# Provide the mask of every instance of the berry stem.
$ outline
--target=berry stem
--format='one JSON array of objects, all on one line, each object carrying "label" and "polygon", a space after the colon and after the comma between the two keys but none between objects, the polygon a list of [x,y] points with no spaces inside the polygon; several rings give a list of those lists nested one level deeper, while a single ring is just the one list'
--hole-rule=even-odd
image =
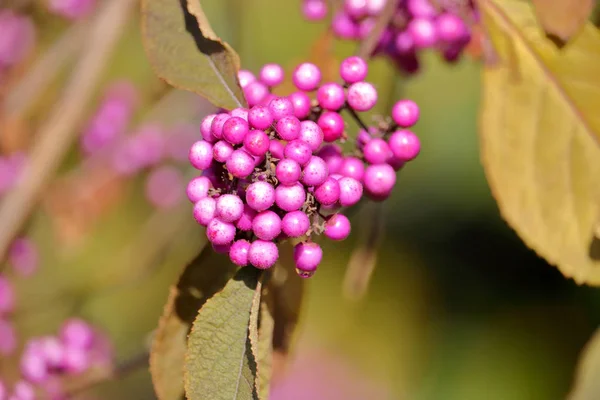
[{"label": "berry stem", "polygon": [[356,112],[356,111],[346,104],[344,108],[349,113],[359,126],[363,129],[368,133],[369,129],[367,125],[362,121],[360,117]]},{"label": "berry stem", "polygon": [[370,58],[376,48],[379,41],[386,27],[389,25],[393,18],[396,10],[401,0],[389,0],[386,4],[380,15],[379,15],[373,28],[369,35],[361,42],[355,54],[357,56],[366,60]]}]

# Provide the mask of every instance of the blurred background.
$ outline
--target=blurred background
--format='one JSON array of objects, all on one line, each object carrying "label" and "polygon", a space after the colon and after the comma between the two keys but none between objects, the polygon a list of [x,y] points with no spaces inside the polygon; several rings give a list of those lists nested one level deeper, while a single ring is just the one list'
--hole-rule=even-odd
[{"label": "blurred background", "polygon": [[[477,120],[480,68],[477,60],[467,57],[451,67],[432,55],[424,59],[420,74],[410,78],[400,77],[386,60],[376,59],[367,78],[379,88],[380,106],[373,114],[387,114],[393,99],[411,98],[421,106],[421,119],[414,131],[423,139],[421,156],[401,171],[395,194],[383,206],[385,225],[377,263],[368,292],[360,302],[347,301],[342,292],[344,276],[351,252],[361,244],[361,232],[369,228],[368,206],[352,216],[354,234],[343,243],[325,243],[325,259],[317,274],[308,282],[308,294],[295,353],[295,371],[283,384],[296,399],[526,400],[561,399],[568,393],[579,352],[600,322],[600,291],[575,284],[528,250],[501,218],[485,180],[478,156]],[[183,182],[195,173],[179,156],[131,175],[110,174],[103,153],[86,156],[78,138],[60,168],[59,176],[48,185],[24,232],[39,248],[39,271],[26,278],[5,270],[16,291],[16,310],[11,316],[22,344],[26,337],[56,333],[65,317],[79,316],[106,332],[114,343],[118,360],[127,360],[142,353],[160,316],[170,285],[203,243],[203,231],[195,223],[181,185],[173,184],[173,179]],[[265,62],[281,63],[288,73],[299,62],[315,58],[332,64],[355,51],[352,43],[326,41],[326,24],[308,23],[300,16],[300,0],[204,0],[203,4],[215,31],[238,51],[244,68],[256,73]],[[173,139],[168,147],[182,149],[198,134],[199,120],[213,109],[193,95],[182,93],[168,94],[169,88],[153,76],[142,46],[138,11],[134,9],[94,90],[94,95],[74,130],[83,135],[109,88],[119,81],[134,86],[137,100],[127,132],[156,129]],[[35,98],[18,117],[5,111],[0,117],[0,145],[5,155],[27,150],[40,141],[37,137],[75,68],[74,60],[85,50],[86,36],[62,55],[65,62],[55,80],[34,92]],[[4,102],[46,53],[75,29],[86,29],[83,22],[71,22],[48,12],[43,2],[1,0],[0,7],[10,6],[32,15],[38,36],[30,57],[2,77],[0,100]],[[149,374],[144,366],[120,380],[96,385],[84,394],[103,399],[153,399]],[[8,379],[16,374],[19,354],[0,358],[2,377]],[[164,204],[152,200],[155,185],[163,193],[176,193]],[[148,181],[161,167],[172,187]],[[164,166],[180,171],[172,176],[165,172]]]}]

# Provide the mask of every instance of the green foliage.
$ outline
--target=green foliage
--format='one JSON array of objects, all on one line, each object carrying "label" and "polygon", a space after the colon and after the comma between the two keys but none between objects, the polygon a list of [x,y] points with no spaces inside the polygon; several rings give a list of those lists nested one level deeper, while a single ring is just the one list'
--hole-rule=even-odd
[{"label": "green foliage", "polygon": [[173,86],[194,92],[205,97],[216,106],[230,109],[245,105],[245,100],[237,79],[237,72],[240,67],[239,56],[228,44],[220,40],[211,27],[203,12],[198,0],[143,0],[142,5],[142,26],[144,42],[148,57],[157,75]]},{"label": "green foliage", "polygon": [[597,108],[597,99],[600,94],[600,32],[588,22],[580,34],[561,51],[537,28],[533,8],[529,3],[519,0],[485,0],[480,3],[485,25],[495,48],[495,61],[486,67],[483,73],[483,100],[480,124],[481,155],[488,180],[503,216],[529,246],[551,263],[557,265],[563,274],[574,279],[579,283],[600,284],[600,263],[598,230],[600,203],[600,117]]}]

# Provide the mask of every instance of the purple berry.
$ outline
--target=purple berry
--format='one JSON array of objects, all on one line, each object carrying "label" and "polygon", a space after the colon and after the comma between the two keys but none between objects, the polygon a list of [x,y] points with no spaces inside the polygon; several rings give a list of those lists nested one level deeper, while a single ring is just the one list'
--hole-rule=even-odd
[{"label": "purple berry", "polygon": [[282,83],[284,78],[284,72],[282,67],[277,64],[272,63],[270,64],[265,64],[262,68],[260,72],[260,78],[261,82],[270,87],[276,86]]},{"label": "purple berry", "polygon": [[262,105],[256,105],[251,108],[248,114],[248,119],[249,123],[253,128],[257,129],[264,130],[270,127],[273,122],[273,117],[267,106]]},{"label": "purple berry", "polygon": [[215,161],[223,163],[227,161],[231,156],[234,150],[233,146],[225,140],[220,140],[214,144],[213,149],[213,157]]},{"label": "purple berry", "polygon": [[247,108],[239,107],[241,108],[236,108],[230,111],[232,112],[228,113],[233,117],[237,117],[241,118],[245,121],[248,122],[248,117],[249,111]]},{"label": "purple berry", "polygon": [[227,254],[229,253],[231,248],[231,244],[219,245],[212,243],[211,242],[211,246],[215,252],[215,253],[220,254]]},{"label": "purple berry", "polygon": [[213,159],[213,146],[206,141],[202,140],[194,143],[190,149],[188,158],[190,162],[193,167],[200,170],[204,170],[208,168],[212,165]]},{"label": "purple berry", "polygon": [[267,182],[261,181],[257,181],[248,186],[246,190],[246,201],[249,206],[253,209],[257,211],[261,211],[265,210],[269,208],[274,204],[275,200],[275,190],[271,184]]},{"label": "purple berry", "polygon": [[250,231],[252,228],[252,222],[257,213],[254,209],[251,208],[248,204],[244,204],[244,208],[243,212],[241,216],[236,223],[237,228],[242,231]]},{"label": "purple berry", "polygon": [[327,110],[336,111],[343,107],[345,100],[345,95],[344,90],[342,86],[336,83],[327,83],[318,88],[317,95],[317,101],[321,107]]},{"label": "purple berry", "polygon": [[212,134],[211,129],[212,123],[214,119],[216,116],[216,114],[210,114],[203,119],[201,123],[200,130],[201,134],[203,138],[206,142],[213,143],[217,140]]},{"label": "purple berry", "polygon": [[364,188],[372,199],[378,201],[386,199],[391,193],[396,181],[396,174],[393,168],[387,164],[370,165],[365,171],[364,180]]},{"label": "purple berry", "polygon": [[211,132],[212,136],[218,140],[222,138],[223,128],[224,125],[226,121],[230,118],[231,118],[229,114],[225,113],[220,113],[215,116],[211,124]]},{"label": "purple berry", "polygon": [[235,177],[240,178],[245,178],[253,172],[255,160],[250,154],[243,150],[239,149],[234,151],[226,162],[226,166],[228,171]]},{"label": "purple berry", "polygon": [[212,219],[214,218],[216,210],[216,200],[210,197],[206,197],[197,201],[194,206],[193,211],[193,215],[195,219],[199,224],[203,226],[207,226]]},{"label": "purple berry", "polygon": [[469,31],[467,26],[463,20],[457,15],[450,13],[443,13],[437,17],[435,22],[437,35],[440,40],[448,44],[458,43],[462,44],[469,39]]},{"label": "purple berry", "polygon": [[281,220],[279,216],[273,211],[267,210],[268,211],[263,211],[257,214],[253,220],[252,227],[253,232],[259,239],[266,240],[272,240],[276,238],[281,232]]},{"label": "purple berry", "polygon": [[371,164],[381,164],[387,161],[391,154],[390,149],[387,142],[380,138],[374,138],[365,145],[363,149],[363,154],[366,161]]},{"label": "purple berry", "polygon": [[290,141],[298,138],[301,130],[301,125],[300,121],[296,116],[290,115],[282,118],[278,121],[276,127],[276,131],[281,139],[288,141]]},{"label": "purple berry", "polygon": [[302,183],[308,186],[317,186],[323,183],[327,179],[329,172],[327,165],[323,159],[317,156],[312,156],[309,161],[305,166],[303,170],[303,175],[301,179]]},{"label": "purple berry", "polygon": [[282,222],[282,230],[285,235],[290,238],[300,237],[306,234],[310,227],[310,221],[308,216],[302,211],[293,211],[288,213],[283,217]]},{"label": "purple berry", "polygon": [[88,323],[78,318],[70,318],[63,323],[60,332],[60,338],[64,345],[71,348],[90,349],[94,340],[94,332]]},{"label": "purple berry", "polygon": [[388,141],[390,149],[394,157],[398,160],[406,162],[410,161],[416,158],[420,152],[420,141],[416,134],[409,130],[398,130],[391,135]]},{"label": "purple berry", "polygon": [[345,126],[344,121],[340,114],[336,112],[330,111],[326,111],[322,113],[317,122],[323,133],[323,140],[326,142],[334,142],[338,140],[342,137],[344,130]]},{"label": "purple berry", "polygon": [[416,124],[419,119],[420,115],[420,111],[418,105],[414,101],[410,100],[400,100],[393,105],[392,112],[392,117],[394,121],[400,126],[406,128],[411,127]]},{"label": "purple berry", "polygon": [[235,237],[236,229],[234,225],[228,222],[223,221],[217,218],[213,218],[208,225],[206,229],[206,233],[208,240],[212,243],[216,245],[225,245],[231,243]]},{"label": "purple berry", "polygon": [[407,10],[413,17],[420,18],[433,19],[438,13],[436,9],[429,0],[407,0],[406,5]]},{"label": "purple berry", "polygon": [[9,313],[13,311],[15,303],[15,297],[12,285],[4,276],[0,276],[0,315]]},{"label": "purple berry", "polygon": [[395,50],[401,55],[413,53],[414,49],[414,40],[409,31],[405,31],[398,34],[397,35],[394,42]]},{"label": "purple berry", "polygon": [[269,95],[269,90],[267,86],[260,82],[257,81],[249,83],[246,87],[243,88],[244,95],[247,101],[249,106],[254,106],[262,103]]},{"label": "purple berry", "polygon": [[329,176],[324,182],[315,188],[314,194],[317,201],[321,204],[329,206],[335,204],[339,200],[340,194],[340,186],[338,180]]},{"label": "purple berry", "polygon": [[242,239],[234,242],[231,246],[229,250],[229,256],[231,261],[236,265],[242,267],[248,265],[248,255],[251,244],[246,240]]},{"label": "purple berry", "polygon": [[223,137],[226,141],[232,144],[232,145],[241,144],[249,130],[248,122],[242,118],[238,117],[230,117],[224,124],[222,129]]},{"label": "purple berry", "polygon": [[358,82],[351,85],[348,89],[348,93],[347,97],[348,105],[353,109],[357,111],[367,111],[371,109],[375,106],[377,102],[378,96],[377,92],[373,85],[367,82]]},{"label": "purple berry", "polygon": [[327,3],[323,0],[304,0],[302,6],[302,13],[306,20],[311,21],[319,21],[325,18],[327,14]]},{"label": "purple berry", "polygon": [[230,194],[222,194],[217,200],[216,205],[215,216],[224,222],[233,222],[238,220],[242,215],[244,208],[244,204],[242,200],[236,195]]},{"label": "purple berry", "polygon": [[340,38],[350,40],[358,38],[358,24],[352,19],[344,12],[342,11],[335,14],[332,21],[331,27],[335,35]]},{"label": "purple berry", "polygon": [[240,85],[241,88],[243,89],[251,83],[256,81],[256,78],[253,73],[247,70],[239,70],[237,75]]},{"label": "purple berry", "polygon": [[310,115],[311,107],[311,101],[309,96],[305,92],[301,91],[297,91],[289,95],[288,97],[293,104],[294,108],[294,116],[300,119],[304,119]]},{"label": "purple berry", "polygon": [[302,173],[302,169],[299,164],[295,161],[291,159],[284,159],[279,161],[276,167],[276,176],[279,182],[284,185],[292,185],[298,182],[300,178]]},{"label": "purple berry", "polygon": [[318,86],[321,80],[321,72],[319,68],[314,64],[310,63],[303,63],[298,65],[294,71],[292,77],[294,85],[299,89],[305,91],[310,91],[315,90]]},{"label": "purple berry", "polygon": [[24,237],[14,239],[9,249],[7,257],[9,263],[15,272],[26,277],[30,276],[37,270],[39,262],[38,250],[34,243],[31,239]]},{"label": "purple berry", "polygon": [[376,16],[380,14],[383,10],[387,1],[388,0],[367,0],[367,6],[366,6],[368,14],[372,16]]},{"label": "purple berry", "polygon": [[317,150],[321,145],[323,141],[324,137],[323,131],[321,129],[315,122],[309,120],[301,121],[300,132],[298,139],[308,144],[310,148],[313,152]]},{"label": "purple berry", "polygon": [[271,140],[270,143],[269,147],[269,151],[273,157],[280,160],[284,158],[284,146],[280,141],[276,140]]},{"label": "purple berry", "polygon": [[291,159],[297,162],[302,166],[306,165],[310,160],[312,155],[312,151],[309,145],[301,140],[298,139],[288,142],[284,149],[284,154],[285,158]]},{"label": "purple berry", "polygon": [[302,184],[298,183],[291,186],[286,186],[282,185],[278,186],[275,190],[275,204],[281,209],[288,212],[297,210],[301,208],[306,200],[306,193],[304,188]]},{"label": "purple berry", "polygon": [[325,236],[331,239],[336,241],[340,241],[346,239],[350,235],[351,229],[351,225],[349,219],[345,215],[341,214],[335,214],[328,218],[326,223],[324,232]]},{"label": "purple berry", "polygon": [[259,157],[264,156],[269,149],[270,145],[270,140],[267,134],[263,130],[254,129],[249,132],[246,136],[244,140],[244,149],[254,156]]},{"label": "purple berry", "polygon": [[408,25],[407,29],[413,38],[414,44],[417,49],[423,49],[427,48],[432,47],[436,44],[437,40],[436,28],[434,23],[431,19],[417,17],[411,20]]},{"label": "purple berry", "polygon": [[339,201],[340,205],[344,207],[348,207],[354,205],[359,202],[362,197],[363,193],[363,185],[357,180],[351,177],[343,177],[338,180],[340,190]]},{"label": "purple berry", "polygon": [[338,173],[344,161],[341,148],[337,145],[333,144],[329,144],[322,147],[317,154],[317,156],[321,157],[326,163],[330,174]]},{"label": "purple berry", "polygon": [[284,97],[276,97],[270,101],[268,105],[269,110],[275,121],[278,121],[283,118],[287,116],[293,116],[294,110],[293,103],[288,98]]},{"label": "purple berry", "polygon": [[251,243],[248,253],[248,261],[255,267],[259,269],[267,269],[275,265],[279,257],[279,253],[276,244],[270,241],[256,240]]},{"label": "purple berry", "polygon": [[316,270],[322,259],[323,253],[321,248],[317,243],[309,242],[300,243],[295,246],[293,256],[296,266],[297,272],[301,277],[306,278],[311,277]]}]

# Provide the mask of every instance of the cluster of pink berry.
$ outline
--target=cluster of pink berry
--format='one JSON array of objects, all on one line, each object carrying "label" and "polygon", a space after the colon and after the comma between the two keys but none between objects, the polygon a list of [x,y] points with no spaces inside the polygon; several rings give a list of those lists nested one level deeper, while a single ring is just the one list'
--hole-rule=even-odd
[{"label": "cluster of pink berry", "polygon": [[48,0],[47,4],[50,12],[71,20],[75,20],[86,16],[92,12],[96,4],[96,0]]},{"label": "cluster of pink berry", "polygon": [[[478,18],[474,8],[474,3],[470,0],[461,1],[451,0],[400,0],[390,23],[381,36],[375,53],[388,55],[405,73],[416,73],[419,68],[418,52],[427,49],[438,49],[447,62],[454,62],[458,60],[471,37],[470,28],[466,21],[474,21]],[[332,17],[331,28],[335,35],[342,39],[351,40],[362,40],[369,36],[388,0],[344,0],[342,9]],[[303,0],[302,12],[306,19],[313,21],[323,20],[328,13],[326,0]]]},{"label": "cluster of pink berry", "polygon": [[[294,257],[298,274],[303,277],[312,277],[322,258],[322,248],[311,240],[312,235],[322,234],[333,240],[344,240],[351,232],[350,220],[338,210],[357,204],[363,196],[363,185],[368,196],[380,201],[389,196],[396,180],[396,173],[391,164],[397,168],[416,157],[420,146],[417,138],[412,132],[395,128],[413,125],[418,118],[419,110],[413,102],[401,101],[394,107],[393,116],[396,123],[387,123],[385,130],[375,128],[361,136],[361,143],[354,156],[345,157],[336,142],[347,140],[345,122],[340,114],[344,109],[357,118],[356,112],[371,110],[377,102],[377,92],[373,85],[365,81],[368,70],[366,62],[358,57],[349,57],[340,64],[340,75],[345,84],[330,82],[321,84],[321,72],[315,64],[301,63],[293,72],[293,81],[298,90],[285,98],[271,95],[271,89],[284,81],[283,69],[274,63],[263,66],[258,79],[250,71],[240,70],[239,79],[250,107],[209,115],[202,122],[200,128],[202,139],[193,144],[188,155],[192,166],[204,172],[189,183],[186,194],[194,205],[193,213],[197,222],[206,227],[207,237],[216,251],[229,254],[231,261],[238,266],[252,265],[261,269],[272,268],[279,256],[276,242],[292,238],[304,239],[294,247]],[[308,92],[317,92],[312,101]]]},{"label": "cluster of pink berry", "polygon": [[113,358],[112,348],[107,338],[84,321],[79,319],[70,319],[64,322],[57,336],[47,336],[32,338],[26,344],[20,358],[20,371],[21,379],[13,385],[10,391],[7,382],[0,381],[0,399],[29,400],[40,398],[49,398],[53,400],[67,399],[61,386],[61,379],[68,376],[75,376],[83,373],[91,368],[106,368],[112,366]]},{"label": "cluster of pink berry", "polygon": [[36,36],[35,27],[30,17],[18,13],[9,9],[4,10],[0,9],[0,73],[4,70],[17,64],[25,58],[31,50],[35,42]]}]

